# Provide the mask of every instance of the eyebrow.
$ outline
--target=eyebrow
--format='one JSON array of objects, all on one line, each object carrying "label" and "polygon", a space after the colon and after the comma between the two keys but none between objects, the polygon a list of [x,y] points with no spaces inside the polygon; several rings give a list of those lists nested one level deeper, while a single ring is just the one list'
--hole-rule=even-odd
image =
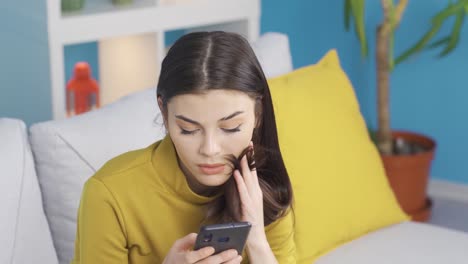
[{"label": "eyebrow", "polygon": [[[182,120],[196,125],[200,125],[200,123],[191,119],[188,118],[182,115],[176,115],[175,117]],[[225,121],[233,118],[238,115],[243,113],[243,111],[237,111],[227,116],[222,118],[217,121]]]}]

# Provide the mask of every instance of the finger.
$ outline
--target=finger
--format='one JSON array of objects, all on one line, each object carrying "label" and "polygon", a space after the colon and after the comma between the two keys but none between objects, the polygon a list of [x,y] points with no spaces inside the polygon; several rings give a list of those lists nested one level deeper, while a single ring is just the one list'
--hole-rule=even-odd
[{"label": "finger", "polygon": [[250,173],[251,177],[250,177],[252,182],[254,185],[258,185],[259,186],[258,176],[256,167],[250,171]]},{"label": "finger", "polygon": [[212,247],[206,247],[199,249],[199,250],[187,252],[187,253],[185,256],[185,261],[188,263],[195,263],[199,261],[203,260],[207,258],[215,253],[215,249]]},{"label": "finger", "polygon": [[178,240],[174,243],[174,247],[179,251],[187,250],[193,248],[194,245],[196,240],[197,234],[195,233],[191,233],[186,236]]},{"label": "finger", "polygon": [[242,259],[242,255],[241,257],[240,255],[226,262],[223,263],[225,264],[237,264],[241,263]]},{"label": "finger", "polygon": [[[252,181],[256,183],[257,185],[259,184],[258,181],[258,177],[257,170],[256,166],[254,166],[254,167],[251,171],[252,177]],[[255,151],[254,148],[253,141],[250,141],[249,145],[252,149],[252,156],[254,161],[253,161],[255,165]]]},{"label": "finger", "polygon": [[250,168],[249,169],[247,158],[245,155],[241,160],[241,165],[242,175],[243,177],[248,190],[251,191],[252,187],[252,180]]},{"label": "finger", "polygon": [[243,177],[241,176],[239,171],[235,169],[234,173],[234,177],[237,185],[240,198],[241,202],[241,204],[245,205],[250,203],[250,197]]},{"label": "finger", "polygon": [[255,192],[257,192],[260,188],[258,181],[257,171],[255,169],[251,171],[247,163],[248,162],[246,157],[244,157],[241,161],[242,174],[246,185],[250,195],[251,195]]},{"label": "finger", "polygon": [[[255,154],[253,142],[252,141],[249,143],[249,148],[250,146],[252,150],[252,154],[253,162],[255,165]],[[254,169],[256,168],[255,166]]]},{"label": "finger", "polygon": [[228,250],[227,250],[215,255],[209,257],[198,262],[196,262],[200,264],[217,263],[224,263],[228,261],[230,261],[237,258],[238,256],[238,254],[236,250],[232,249]]}]

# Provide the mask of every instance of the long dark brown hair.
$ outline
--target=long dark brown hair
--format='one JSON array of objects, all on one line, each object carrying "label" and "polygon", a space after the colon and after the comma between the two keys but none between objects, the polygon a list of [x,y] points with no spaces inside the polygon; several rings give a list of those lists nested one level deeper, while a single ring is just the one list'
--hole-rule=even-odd
[{"label": "long dark brown hair", "polygon": [[[265,226],[284,216],[292,205],[293,193],[291,183],[281,155],[278,139],[276,124],[271,96],[268,84],[260,64],[247,40],[239,34],[219,31],[199,32],[190,33],[179,38],[169,50],[162,63],[161,71],[157,88],[157,97],[163,101],[163,112],[165,116],[168,101],[176,95],[202,93],[212,89],[230,89],[240,91],[245,93],[255,100],[255,112],[256,124],[253,134],[253,148],[247,147],[239,157],[231,156],[225,158],[232,164],[233,169],[240,169],[239,162],[243,155],[247,155],[250,169],[256,169],[263,196]],[[240,199],[234,179],[231,177],[223,186],[225,193],[208,205],[207,218],[220,222],[241,221],[240,204]],[[253,149],[255,153],[253,158]]]}]

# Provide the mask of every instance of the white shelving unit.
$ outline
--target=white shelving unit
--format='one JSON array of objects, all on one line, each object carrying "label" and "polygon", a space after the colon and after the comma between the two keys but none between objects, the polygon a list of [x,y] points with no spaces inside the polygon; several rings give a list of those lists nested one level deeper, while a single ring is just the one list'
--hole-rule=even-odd
[{"label": "white shelving unit", "polygon": [[[57,119],[66,118],[65,90],[64,45],[94,41],[98,41],[101,97],[113,89],[119,91],[117,97],[155,85],[158,77],[160,64],[165,55],[164,32],[183,29],[190,31],[199,30],[223,30],[237,32],[243,35],[250,41],[256,40],[259,35],[260,7],[260,0],[186,0],[180,4],[158,4],[156,0],[134,0],[133,4],[122,6],[114,6],[111,0],[86,0],[85,7],[81,10],[76,12],[62,13],[60,0],[47,0],[47,22],[49,49],[52,104],[53,118]],[[141,67],[146,67],[146,71],[155,74],[141,79],[147,79],[140,82],[129,84],[118,68],[120,64],[124,64],[128,61],[138,62],[137,58],[142,56],[140,52],[145,52],[146,57],[150,56],[154,61]],[[129,38],[138,43],[137,47],[154,47],[152,51],[147,52],[136,48],[130,55],[122,56],[115,47],[121,44]],[[113,62],[112,67],[100,65],[106,62]],[[133,58],[127,57],[135,54]],[[112,97],[109,102],[116,99]],[[126,87],[115,87],[119,85]]]}]

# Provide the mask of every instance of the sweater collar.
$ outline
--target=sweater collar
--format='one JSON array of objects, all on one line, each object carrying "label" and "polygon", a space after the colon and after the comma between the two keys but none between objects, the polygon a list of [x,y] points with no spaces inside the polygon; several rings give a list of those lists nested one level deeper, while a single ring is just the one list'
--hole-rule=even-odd
[{"label": "sweater collar", "polygon": [[166,187],[178,196],[189,203],[202,205],[211,202],[223,193],[219,193],[214,196],[207,197],[195,193],[190,187],[184,174],[179,165],[175,148],[173,143],[169,135],[166,135],[156,146],[154,152],[153,151],[152,163],[157,175],[162,181]]}]

